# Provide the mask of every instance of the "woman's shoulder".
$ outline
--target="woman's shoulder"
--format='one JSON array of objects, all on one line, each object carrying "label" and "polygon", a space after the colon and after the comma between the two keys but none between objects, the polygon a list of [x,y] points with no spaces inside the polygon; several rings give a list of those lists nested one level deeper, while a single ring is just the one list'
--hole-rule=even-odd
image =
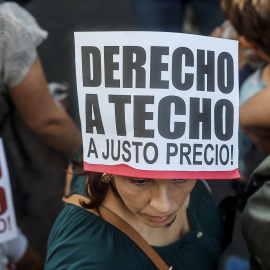
[{"label": "woman's shoulder", "polygon": [[[74,205],[67,205],[63,210],[57,219],[52,229],[48,242],[48,246],[45,270],[59,269],[57,270],[74,269],[86,269],[90,270],[105,269],[130,269],[130,262],[132,262],[132,269],[141,269],[141,260],[145,261],[146,268],[144,269],[153,269],[150,262],[142,254],[136,245],[130,240],[128,236],[124,234],[115,227],[94,214],[86,210]],[[146,266],[150,264],[149,268]]]},{"label": "woman's shoulder", "polygon": [[63,267],[69,265],[69,269],[76,269],[75,265],[79,263],[85,263],[84,260],[89,258],[89,254],[91,254],[88,243],[92,242],[95,247],[99,242],[94,240],[100,236],[100,230],[103,225],[95,215],[77,206],[68,204],[62,211],[56,220],[50,234],[48,241],[48,246],[46,264],[46,269],[65,269]]},{"label": "woman's shoulder", "polygon": [[[66,241],[66,236],[70,235],[69,240],[76,241],[82,241],[85,235],[81,234],[84,230],[87,234],[91,234],[93,229],[94,231],[96,227],[99,227],[103,225],[101,218],[90,212],[78,206],[71,204],[67,204],[61,212],[57,218],[51,232],[49,241],[57,238],[61,241]],[[73,239],[75,240],[71,239],[71,235]]]}]

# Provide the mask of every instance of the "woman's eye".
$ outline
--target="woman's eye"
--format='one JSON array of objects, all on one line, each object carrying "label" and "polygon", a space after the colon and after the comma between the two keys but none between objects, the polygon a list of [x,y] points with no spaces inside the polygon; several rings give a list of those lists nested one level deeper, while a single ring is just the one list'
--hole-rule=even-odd
[{"label": "woman's eye", "polygon": [[130,182],[140,187],[144,186],[145,184],[149,182],[149,180],[147,179],[133,179],[129,180],[132,181]]},{"label": "woman's eye", "polygon": [[187,181],[187,179],[175,179],[174,178],[173,183],[177,183],[181,184],[182,183],[186,183]]}]

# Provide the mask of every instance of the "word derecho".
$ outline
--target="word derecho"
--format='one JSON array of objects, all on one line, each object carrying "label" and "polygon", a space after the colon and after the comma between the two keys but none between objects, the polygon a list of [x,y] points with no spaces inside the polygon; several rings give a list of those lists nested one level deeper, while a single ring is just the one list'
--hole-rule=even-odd
[{"label": "word derecho", "polygon": [[[114,79],[114,72],[119,70],[119,62],[114,61],[114,55],[120,55],[120,46],[105,46],[103,54],[104,58],[101,57],[101,52],[98,47],[88,46],[81,46],[82,54],[83,87],[97,87],[101,85],[102,79],[105,81],[105,87],[116,88],[132,88],[135,80],[135,88],[146,88],[146,81],[147,71],[144,67],[147,61],[146,52],[144,48],[136,46],[123,46],[122,51],[122,62],[123,66],[122,79],[122,86],[119,79]],[[205,78],[207,75],[207,91],[215,91],[215,78],[217,74],[218,89],[223,93],[229,93],[233,90],[234,84],[234,66],[232,56],[227,52],[221,52],[215,61],[215,51],[197,50],[197,60],[195,65],[194,53],[189,48],[183,47],[179,47],[173,51],[171,61],[171,78],[173,86],[179,90],[188,90],[193,86],[196,74],[185,71],[185,67],[196,67],[195,73],[197,74],[196,87],[197,91],[205,91]],[[161,72],[168,72],[169,63],[162,61],[163,56],[169,56],[169,47],[158,47],[152,46],[150,54],[150,73],[149,71],[150,83],[149,88],[162,89],[169,89],[169,80],[162,80]],[[105,77],[102,78],[102,64],[104,65]]]}]

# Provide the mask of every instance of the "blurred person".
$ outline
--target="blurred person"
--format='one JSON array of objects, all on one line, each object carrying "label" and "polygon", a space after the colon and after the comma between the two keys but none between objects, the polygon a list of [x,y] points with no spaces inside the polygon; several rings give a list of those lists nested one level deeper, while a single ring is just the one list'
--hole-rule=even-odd
[{"label": "blurred person", "polygon": [[[130,6],[135,30],[142,31],[153,31],[176,32],[183,32],[183,27],[186,17],[186,12],[188,4],[191,6],[193,12],[194,20],[200,34],[206,35],[210,35],[211,32],[224,21],[224,19],[220,4],[220,0],[150,0],[130,0]],[[194,23],[191,19],[190,23]]]},{"label": "blurred person", "polygon": [[269,109],[268,102],[269,97],[270,73],[270,39],[268,35],[270,28],[270,20],[268,15],[270,11],[269,0],[224,0],[222,3],[225,14],[236,30],[239,36],[239,40],[251,49],[255,55],[257,55],[265,61],[258,70],[245,80],[240,91],[240,125],[244,134],[248,135],[257,147],[266,155],[270,155],[270,144],[269,140],[270,134],[270,124],[268,114]]},{"label": "blurred person", "polygon": [[[239,36],[239,40],[240,44],[251,51],[256,56],[262,59],[262,63],[258,69],[248,77],[244,81],[240,89],[240,125],[241,129],[239,133],[239,157],[240,161],[239,168],[243,179],[247,181],[256,167],[263,161],[270,152],[269,148],[270,124],[267,117],[268,101],[267,103],[270,70],[269,59],[270,61],[270,49],[269,51],[270,40],[268,37],[268,32],[270,28],[270,21],[266,15],[269,10],[268,1],[238,1],[236,5],[230,1],[223,1],[223,6],[228,19],[236,30]],[[229,6],[239,5],[239,10],[234,9],[230,11]],[[247,5],[247,11],[242,10]],[[241,21],[238,14],[241,14]]]},{"label": "blurred person", "polygon": [[[226,17],[237,31],[239,42],[250,48],[254,54],[260,57],[264,62],[261,67],[248,77],[244,82],[240,90],[240,125],[241,131],[246,135],[245,142],[242,138],[242,148],[246,156],[244,157],[250,161],[248,164],[246,159],[246,166],[259,166],[253,173],[247,186],[248,188],[254,181],[258,181],[260,188],[249,198],[243,212],[242,225],[242,231],[252,256],[250,261],[251,265],[251,269],[270,269],[269,258],[270,251],[269,246],[269,215],[270,211],[269,204],[270,195],[269,188],[270,171],[269,170],[269,157],[265,159],[270,153],[270,122],[269,118],[270,110],[269,104],[270,96],[269,88],[270,84],[270,39],[269,35],[270,25],[270,0],[222,0],[222,6],[225,13]],[[243,270],[247,265],[243,263]],[[259,163],[265,158],[261,164]]]},{"label": "blurred person", "polygon": [[[268,81],[268,74],[267,59],[256,52],[246,39],[244,35],[240,35],[238,34],[229,20],[228,20],[213,31],[212,36],[217,37],[239,40],[239,80],[240,90],[239,103],[240,107],[258,92],[267,87]],[[265,158],[267,154],[260,149],[259,150],[248,135],[240,129],[239,132],[239,168],[241,175],[241,182],[236,181],[234,184],[239,183],[239,185],[234,185],[235,187],[239,186],[244,187],[244,186],[254,170]],[[249,106],[245,108],[250,112],[250,108]],[[243,113],[240,113],[240,118],[243,117]]]},{"label": "blurred person", "polygon": [[9,2],[0,4],[0,50],[0,134],[4,142],[9,170],[18,225],[26,235],[32,247],[45,257],[46,243],[49,232],[55,218],[62,208],[62,204],[56,201],[64,193],[64,177],[69,157],[81,142],[80,132],[66,112],[58,107],[51,96],[37,51],[37,47],[47,36],[47,32],[41,29],[33,17],[16,3]]},{"label": "blurred person", "polygon": [[0,244],[0,270],[36,270],[40,270],[44,269],[44,261],[33,249],[29,247],[28,240],[24,235],[18,227],[18,236],[13,239]]}]

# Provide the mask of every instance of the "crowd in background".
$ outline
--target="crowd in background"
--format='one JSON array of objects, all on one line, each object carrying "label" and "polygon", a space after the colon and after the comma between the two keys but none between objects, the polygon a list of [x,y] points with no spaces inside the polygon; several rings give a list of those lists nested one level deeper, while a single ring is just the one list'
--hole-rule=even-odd
[{"label": "crowd in background", "polygon": [[[43,269],[45,265],[47,242],[52,226],[64,205],[61,199],[63,195],[66,178],[65,173],[72,157],[81,144],[81,135],[79,129],[70,115],[52,95],[52,90],[63,92],[63,84],[49,84],[45,77],[41,62],[55,61],[52,59],[39,59],[38,47],[47,37],[48,33],[39,26],[39,22],[22,6],[28,1],[5,1],[0,4],[0,45],[1,51],[0,82],[0,137],[3,137],[8,162],[19,234],[17,238],[7,243],[0,244],[0,270],[8,269],[1,262],[12,269]],[[270,269],[270,264],[267,254],[270,250],[261,241],[267,241],[267,222],[256,223],[257,216],[251,211],[263,209],[267,215],[267,203],[270,195],[268,189],[270,161],[266,158],[270,152],[270,121],[268,116],[270,93],[268,88],[270,83],[270,40],[267,35],[270,28],[270,1],[256,0],[192,0],[188,1],[158,0],[129,0],[129,7],[132,24],[129,30],[179,32],[188,32],[220,38],[234,39],[239,41],[239,93],[240,97],[239,130],[239,169],[242,177],[234,181],[235,192],[242,192],[249,185],[255,170],[255,177],[263,178],[265,182],[246,206],[243,216],[243,234],[251,254],[251,258],[237,259],[231,258],[222,268],[226,270]],[[252,221],[256,226],[246,229],[245,223]],[[57,205],[50,202],[59,200]],[[50,186],[50,192],[46,192],[48,186]],[[256,169],[264,161],[263,166]]]}]

